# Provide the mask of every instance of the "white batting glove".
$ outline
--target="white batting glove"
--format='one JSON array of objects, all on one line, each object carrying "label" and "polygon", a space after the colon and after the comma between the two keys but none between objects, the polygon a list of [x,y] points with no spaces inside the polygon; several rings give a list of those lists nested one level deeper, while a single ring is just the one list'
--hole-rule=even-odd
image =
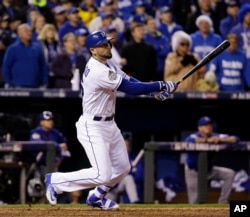
[{"label": "white batting glove", "polygon": [[158,92],[154,94],[154,98],[158,100],[159,101],[164,101],[170,98],[171,98],[171,94],[165,91],[160,91],[162,92]]},{"label": "white batting glove", "polygon": [[160,90],[161,90],[165,91],[169,93],[173,93],[177,88],[177,86],[176,82],[168,81],[160,81]]}]

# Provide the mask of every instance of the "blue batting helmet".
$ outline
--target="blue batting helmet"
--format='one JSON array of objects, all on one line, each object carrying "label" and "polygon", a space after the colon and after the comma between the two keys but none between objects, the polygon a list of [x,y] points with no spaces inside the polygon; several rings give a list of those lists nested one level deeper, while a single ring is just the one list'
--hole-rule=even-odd
[{"label": "blue batting helmet", "polygon": [[91,48],[98,46],[110,41],[112,38],[113,37],[108,37],[104,31],[96,31],[92,33],[87,36],[86,41],[86,46],[88,50]]}]

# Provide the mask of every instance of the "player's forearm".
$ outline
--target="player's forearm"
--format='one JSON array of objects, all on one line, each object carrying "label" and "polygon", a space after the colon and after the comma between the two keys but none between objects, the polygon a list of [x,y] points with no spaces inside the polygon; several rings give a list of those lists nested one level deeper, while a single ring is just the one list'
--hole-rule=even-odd
[{"label": "player's forearm", "polygon": [[124,92],[128,94],[135,95],[141,95],[145,94],[145,95],[153,92],[157,92],[160,91],[161,87],[161,86],[160,82],[132,82],[128,80],[124,79],[123,79],[119,87],[118,86],[118,90]]}]

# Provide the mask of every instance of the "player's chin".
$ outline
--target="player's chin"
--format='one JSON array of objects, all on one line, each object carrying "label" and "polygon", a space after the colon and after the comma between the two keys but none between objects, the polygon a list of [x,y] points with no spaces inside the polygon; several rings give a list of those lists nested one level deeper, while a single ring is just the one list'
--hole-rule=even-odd
[{"label": "player's chin", "polygon": [[105,56],[106,59],[111,59],[112,58],[112,54],[111,53],[106,55]]}]

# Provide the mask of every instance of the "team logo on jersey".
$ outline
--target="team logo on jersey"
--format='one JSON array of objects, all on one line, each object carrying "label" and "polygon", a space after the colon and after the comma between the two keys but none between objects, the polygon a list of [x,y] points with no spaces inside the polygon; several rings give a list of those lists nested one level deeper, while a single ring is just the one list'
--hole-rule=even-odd
[{"label": "team logo on jersey", "polygon": [[33,133],[31,137],[33,137],[31,138],[35,140],[40,139],[40,134],[36,133]]},{"label": "team logo on jersey", "polygon": [[109,75],[108,76],[111,81],[118,79],[117,78],[117,74],[115,72],[111,71],[109,71]]}]

